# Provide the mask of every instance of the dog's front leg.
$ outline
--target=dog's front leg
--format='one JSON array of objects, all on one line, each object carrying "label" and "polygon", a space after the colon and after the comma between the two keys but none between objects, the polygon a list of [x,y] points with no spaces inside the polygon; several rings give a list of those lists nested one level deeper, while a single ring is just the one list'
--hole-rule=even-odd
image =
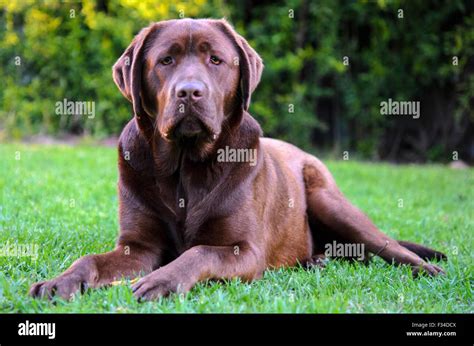
[{"label": "dog's front leg", "polygon": [[156,220],[130,207],[125,201],[121,202],[121,233],[116,248],[110,252],[85,256],[78,259],[63,273],[54,279],[37,283],[31,287],[30,292],[31,297],[40,297],[51,298],[55,295],[69,300],[77,291],[82,291],[87,287],[96,288],[108,285],[114,281],[126,277],[138,276],[141,272],[149,273],[161,264],[162,249],[166,246],[164,231]]},{"label": "dog's front leg", "polygon": [[262,275],[264,267],[259,252],[247,242],[243,242],[230,246],[211,246],[201,245],[190,248],[175,260],[149,274],[132,286],[135,297],[140,300],[151,300],[168,295],[173,292],[182,293],[189,291],[197,282],[212,279],[228,279],[239,277],[245,281],[250,281]]},{"label": "dog's front leg", "polygon": [[149,272],[153,269],[153,264],[156,256],[150,252],[132,249],[132,254],[128,255],[128,249],[122,246],[118,246],[115,250],[102,254],[84,256],[73,263],[70,268],[59,276],[51,280],[37,283],[32,286],[29,293],[32,297],[51,298],[54,296],[58,296],[64,299],[70,299],[75,292],[84,290],[89,287],[94,288],[100,287],[109,284],[115,280],[137,274],[141,271]]}]

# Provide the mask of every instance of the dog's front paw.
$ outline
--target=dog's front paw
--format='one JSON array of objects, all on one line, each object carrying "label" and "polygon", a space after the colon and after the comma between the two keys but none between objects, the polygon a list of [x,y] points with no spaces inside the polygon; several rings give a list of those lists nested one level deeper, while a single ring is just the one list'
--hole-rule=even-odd
[{"label": "dog's front paw", "polygon": [[132,286],[132,290],[135,297],[140,301],[147,301],[159,299],[161,297],[165,297],[173,293],[183,293],[188,292],[192,285],[185,279],[175,275],[171,275],[162,270],[159,269],[145,276]]},{"label": "dog's front paw", "polygon": [[87,285],[86,281],[81,279],[78,275],[63,275],[54,279],[33,284],[30,289],[29,294],[31,297],[38,298],[44,298],[51,299],[55,296],[68,300],[72,299],[75,293],[79,291],[83,292],[87,289]]},{"label": "dog's front paw", "polygon": [[440,267],[436,265],[424,262],[421,265],[413,267],[412,272],[414,277],[418,277],[421,274],[426,274],[430,276],[444,275],[445,274],[444,270]]}]

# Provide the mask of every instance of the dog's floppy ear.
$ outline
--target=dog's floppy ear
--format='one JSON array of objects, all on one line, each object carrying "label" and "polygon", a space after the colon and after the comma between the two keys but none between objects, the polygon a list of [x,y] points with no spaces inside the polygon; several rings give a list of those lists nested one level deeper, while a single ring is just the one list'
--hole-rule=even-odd
[{"label": "dog's floppy ear", "polygon": [[224,34],[231,39],[238,50],[240,55],[239,59],[240,75],[241,73],[240,85],[242,98],[242,102],[244,110],[248,110],[250,103],[251,95],[260,81],[263,69],[263,64],[262,60],[258,54],[248,43],[242,36],[235,32],[231,25],[224,19],[218,21]]},{"label": "dog's floppy ear", "polygon": [[145,131],[149,131],[152,125],[152,121],[150,117],[146,112],[143,106],[141,97],[142,71],[144,63],[144,58],[143,53],[146,41],[158,28],[158,24],[156,23],[146,28],[142,29],[135,37],[122,55],[113,66],[113,78],[121,93],[132,103],[134,114],[140,128]]}]

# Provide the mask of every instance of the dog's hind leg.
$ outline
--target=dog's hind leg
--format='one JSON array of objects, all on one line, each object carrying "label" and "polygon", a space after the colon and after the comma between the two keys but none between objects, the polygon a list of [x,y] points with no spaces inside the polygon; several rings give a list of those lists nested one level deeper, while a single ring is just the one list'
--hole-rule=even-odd
[{"label": "dog's hind leg", "polygon": [[[315,159],[305,164],[303,172],[307,202],[307,212],[310,219],[321,223],[329,230],[334,233],[334,237],[342,240],[347,243],[358,244],[364,244],[366,250],[381,257],[389,263],[407,264],[412,266],[415,276],[421,269],[431,275],[436,275],[443,272],[440,267],[425,262],[422,258],[382,232],[372,223],[368,217],[346,199],[337,187],[333,178],[327,169],[320,161]],[[316,234],[314,241],[318,242]]]}]

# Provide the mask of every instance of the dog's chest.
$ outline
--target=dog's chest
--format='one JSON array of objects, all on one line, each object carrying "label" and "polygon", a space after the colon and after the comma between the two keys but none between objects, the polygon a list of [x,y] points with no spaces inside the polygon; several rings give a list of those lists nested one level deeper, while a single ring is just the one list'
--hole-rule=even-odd
[{"label": "dog's chest", "polygon": [[196,184],[187,179],[181,179],[171,178],[166,180],[158,182],[154,191],[159,217],[168,225],[168,237],[179,254],[184,251],[189,247],[193,246],[198,239],[202,239],[201,231],[205,224],[210,227],[209,219],[215,217],[219,207],[214,205],[216,201],[213,195],[213,188],[204,184]]}]

